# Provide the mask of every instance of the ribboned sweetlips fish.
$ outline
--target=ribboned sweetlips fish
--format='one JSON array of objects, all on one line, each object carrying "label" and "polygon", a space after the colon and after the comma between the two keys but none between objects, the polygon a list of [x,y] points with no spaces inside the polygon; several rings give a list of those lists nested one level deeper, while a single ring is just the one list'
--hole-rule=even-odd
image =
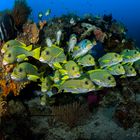
[{"label": "ribboned sweetlips fish", "polygon": [[16,47],[18,46],[10,48],[8,51],[7,50],[3,57],[3,65],[12,64],[17,62],[21,62],[26,59],[27,59],[28,56],[31,56],[35,58],[35,59],[39,59],[40,53],[40,47],[35,49],[31,51],[29,51],[21,47]]},{"label": "ribboned sweetlips fish", "polygon": [[86,54],[86,52],[87,54],[89,50],[91,50],[94,45],[90,40],[86,39],[83,40],[77,44],[77,46],[74,50],[72,56],[75,60],[76,59]]},{"label": "ribboned sweetlips fish", "polygon": [[129,64],[125,64],[123,65],[125,72],[124,76],[121,77],[130,77],[138,75],[137,74],[134,68],[131,64],[127,63]]},{"label": "ribboned sweetlips fish", "polygon": [[80,79],[69,79],[63,82],[59,87],[59,91],[63,91],[64,89],[64,92],[69,92],[77,94],[80,93],[85,93],[95,90],[95,86],[91,80],[87,78],[84,78]]},{"label": "ribboned sweetlips fish", "polygon": [[91,70],[86,73],[89,75],[91,81],[92,81],[97,85],[103,87],[112,87],[116,86],[116,82],[114,77],[109,73],[105,70],[101,69],[94,69],[96,70]]},{"label": "ribboned sweetlips fish", "polygon": [[121,75],[125,74],[125,71],[123,66],[119,63],[118,64],[111,66],[106,67],[103,69],[107,71],[112,75]]},{"label": "ribboned sweetlips fish", "polygon": [[54,45],[50,47],[46,47],[41,53],[39,60],[40,61],[43,63],[47,63],[50,67],[54,67],[55,63],[57,64],[60,63],[65,63],[66,61],[66,57],[64,53],[64,50],[61,48],[57,46]]},{"label": "ribboned sweetlips fish", "polygon": [[18,64],[16,67],[15,66],[11,75],[11,78],[16,81],[20,81],[18,82],[23,81],[37,81],[37,79],[39,79],[41,75],[41,74],[38,73],[38,68],[34,65],[31,64],[27,62],[25,62]]},{"label": "ribboned sweetlips fish", "polygon": [[119,63],[122,62],[123,59],[122,56],[116,53],[112,52],[108,53],[99,58],[98,61],[101,68],[108,67],[106,66],[111,66]]},{"label": "ribboned sweetlips fish", "polygon": [[126,49],[122,51],[121,54],[123,58],[123,62],[126,63],[132,63],[140,59],[140,52],[137,50],[132,50]]},{"label": "ribboned sweetlips fish", "polygon": [[77,60],[78,64],[84,67],[90,66],[94,66],[95,64],[95,60],[93,56],[89,54],[86,55],[82,57],[81,57]]}]

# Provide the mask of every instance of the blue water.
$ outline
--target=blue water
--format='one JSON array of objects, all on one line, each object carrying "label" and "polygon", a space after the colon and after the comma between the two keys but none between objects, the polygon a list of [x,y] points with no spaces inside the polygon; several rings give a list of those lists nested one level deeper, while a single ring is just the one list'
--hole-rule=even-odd
[{"label": "blue water", "polygon": [[[140,0],[27,0],[27,1],[29,5],[32,9],[33,10],[32,17],[36,22],[37,20],[38,12],[45,12],[49,7],[52,11],[52,12],[49,18],[56,16],[59,16],[63,14],[70,13],[75,13],[81,16],[87,13],[92,13],[96,15],[99,15],[108,14],[112,13],[113,17],[118,20],[123,22],[126,26],[128,28],[128,32],[129,36],[135,39],[137,43],[137,44],[140,48],[140,15],[139,17],[140,11]],[[5,0],[1,0],[0,5],[0,10],[3,10],[9,8],[11,9],[13,7],[14,1],[15,0],[8,0],[8,2]]]}]

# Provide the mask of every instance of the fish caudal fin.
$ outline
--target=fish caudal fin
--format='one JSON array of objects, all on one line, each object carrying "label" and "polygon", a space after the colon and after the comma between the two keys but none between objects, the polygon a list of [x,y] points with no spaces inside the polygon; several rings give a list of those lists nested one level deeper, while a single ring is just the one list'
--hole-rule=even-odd
[{"label": "fish caudal fin", "polygon": [[33,57],[38,60],[39,60],[40,54],[40,50],[41,48],[40,47],[35,49],[32,51],[32,57]]},{"label": "fish caudal fin", "polygon": [[32,45],[30,45],[24,48],[27,50],[30,51],[32,50]]}]

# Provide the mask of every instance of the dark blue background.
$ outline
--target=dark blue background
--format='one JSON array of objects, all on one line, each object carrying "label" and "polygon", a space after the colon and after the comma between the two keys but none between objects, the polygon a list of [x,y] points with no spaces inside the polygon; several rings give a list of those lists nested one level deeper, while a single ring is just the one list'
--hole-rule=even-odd
[{"label": "dark blue background", "polygon": [[[52,11],[52,13],[50,17],[47,18],[50,18],[54,16],[58,16],[65,13],[71,13],[71,12],[75,13],[79,15],[83,15],[87,13],[92,13],[96,15],[99,15],[108,14],[112,13],[113,17],[120,21],[121,21],[127,26],[129,35],[135,39],[136,39],[137,43],[137,44],[140,48],[140,0],[27,0],[28,3],[31,7],[33,9],[32,18],[37,21],[38,12],[45,12],[49,7]],[[14,3],[14,0],[1,0],[0,5],[0,10],[6,9],[8,8],[12,8]]]}]

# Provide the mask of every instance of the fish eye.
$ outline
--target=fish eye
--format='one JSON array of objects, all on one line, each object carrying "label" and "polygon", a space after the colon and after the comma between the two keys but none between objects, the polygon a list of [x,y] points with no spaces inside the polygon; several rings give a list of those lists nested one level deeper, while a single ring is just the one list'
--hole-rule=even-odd
[{"label": "fish eye", "polygon": [[111,77],[109,75],[108,80],[111,80]]},{"label": "fish eye", "polygon": [[89,84],[88,81],[85,81],[85,84],[88,85]]},{"label": "fish eye", "polygon": [[8,57],[11,57],[11,53],[10,54],[9,52]]},{"label": "fish eye", "polygon": [[133,53],[137,54],[139,52],[136,51]]},{"label": "fish eye", "polygon": [[133,71],[132,67],[131,69],[130,67],[130,71]]},{"label": "fish eye", "polygon": [[7,48],[9,48],[10,47],[8,43]]},{"label": "fish eye", "polygon": [[46,51],[46,55],[49,55],[49,51]]},{"label": "fish eye", "polygon": [[122,67],[118,66],[119,69]]},{"label": "fish eye", "polygon": [[91,61],[91,57],[89,57],[90,62]]},{"label": "fish eye", "polygon": [[115,57],[118,57],[117,53],[116,55],[115,53]]},{"label": "fish eye", "polygon": [[127,52],[129,52],[128,48],[126,51]]},{"label": "fish eye", "polygon": [[75,70],[75,67],[72,67],[72,70]]},{"label": "fish eye", "polygon": [[21,68],[19,68],[19,72],[22,72],[24,70]]}]

